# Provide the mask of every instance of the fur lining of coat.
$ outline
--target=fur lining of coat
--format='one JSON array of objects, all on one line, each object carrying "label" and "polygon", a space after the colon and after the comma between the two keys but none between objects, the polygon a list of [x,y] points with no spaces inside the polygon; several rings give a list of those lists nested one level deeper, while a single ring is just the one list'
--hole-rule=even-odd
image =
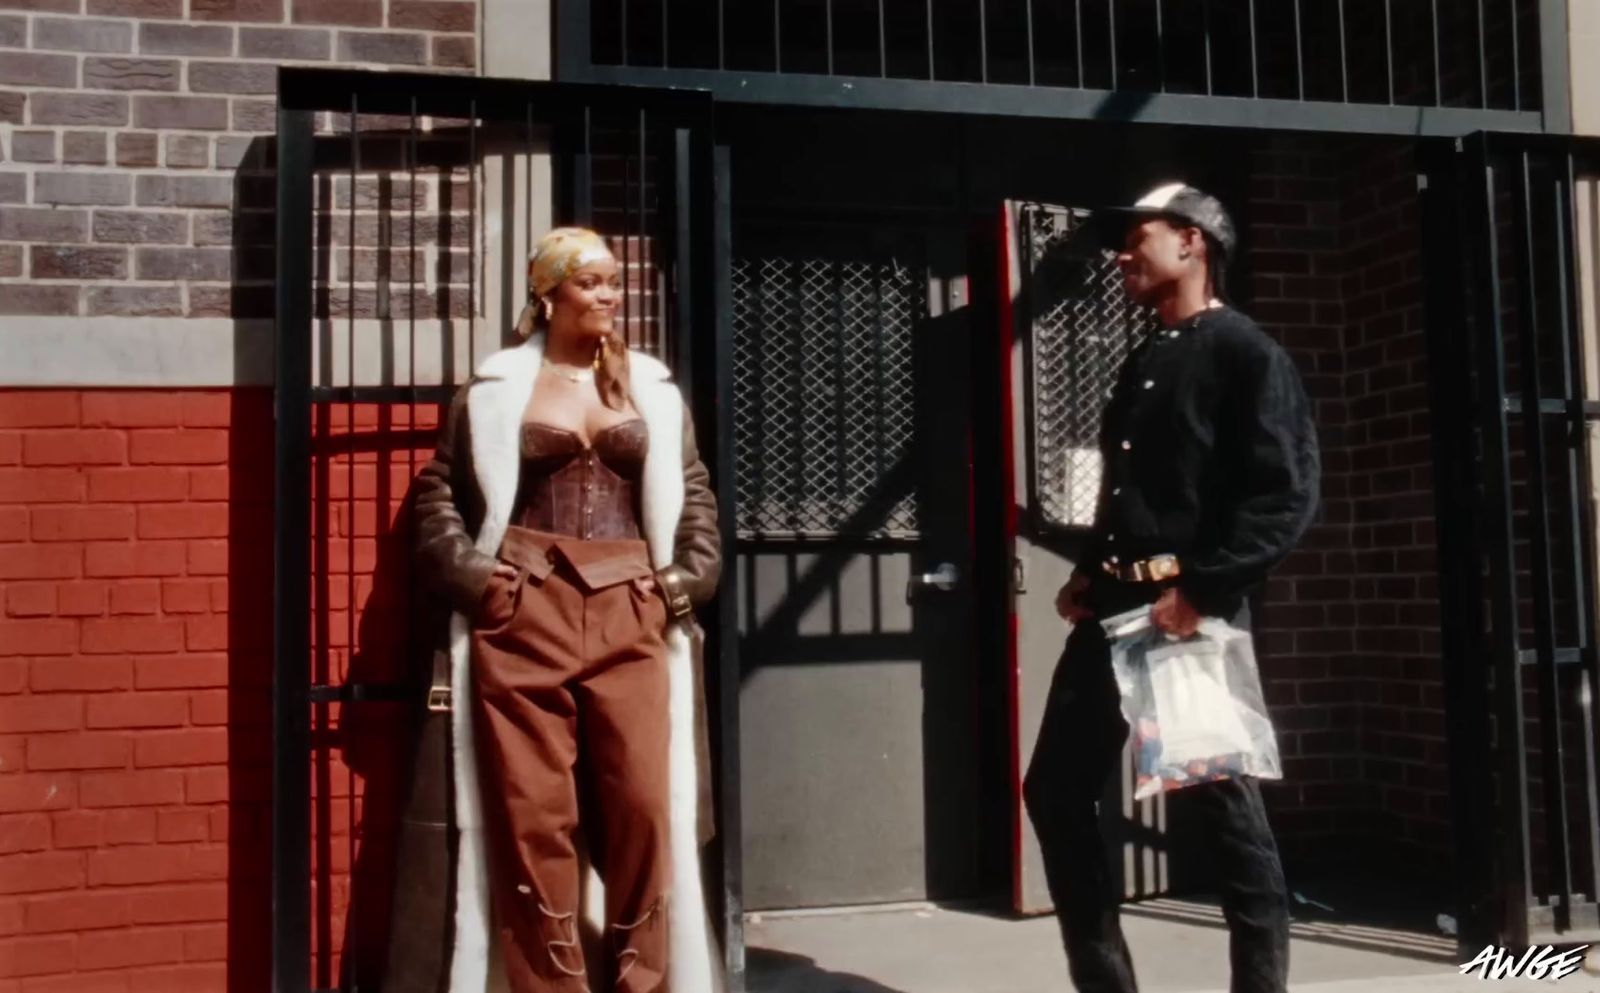
[{"label": "fur lining of coat", "polygon": [[[718,987],[699,861],[692,644],[689,619],[669,623],[665,638],[669,673],[669,847],[672,884],[667,895],[669,944],[668,983],[673,993],[709,993]],[[454,803],[458,832],[454,947],[451,955],[449,993],[498,993],[505,985],[491,926],[489,874],[471,707],[464,704],[472,692],[469,618],[456,611],[449,624],[454,707],[450,718],[454,760]],[[486,511],[474,543],[477,550],[494,556],[508,528],[520,472],[520,428],[542,363],[544,338],[538,333],[523,344],[491,354],[481,364],[467,398],[473,464]],[[647,354],[630,354],[630,399],[647,426],[649,442],[641,483],[642,531],[655,569],[672,564],[675,533],[685,502],[682,457],[683,400],[665,364]],[[603,913],[603,889],[591,868],[585,889],[584,914],[592,923]]]}]

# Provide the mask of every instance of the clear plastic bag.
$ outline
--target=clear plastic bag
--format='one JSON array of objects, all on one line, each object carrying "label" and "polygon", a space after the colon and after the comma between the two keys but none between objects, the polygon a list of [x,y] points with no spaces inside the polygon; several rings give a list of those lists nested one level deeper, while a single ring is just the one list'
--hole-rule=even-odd
[{"label": "clear plastic bag", "polygon": [[1265,779],[1281,779],[1281,763],[1273,727],[1267,714],[1250,634],[1217,618],[1204,618],[1196,635],[1179,640],[1152,626],[1147,606],[1103,621],[1109,644],[1113,671],[1134,745],[1135,771],[1134,799],[1142,799],[1169,790],[1244,775]]}]

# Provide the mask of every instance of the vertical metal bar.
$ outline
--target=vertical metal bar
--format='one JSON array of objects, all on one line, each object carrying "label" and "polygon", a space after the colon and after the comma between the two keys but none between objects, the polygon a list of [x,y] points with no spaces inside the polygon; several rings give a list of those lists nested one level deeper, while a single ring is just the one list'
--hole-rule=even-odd
[{"label": "vertical metal bar", "polygon": [[885,0],[877,0],[879,53],[880,61],[880,77],[887,78],[887,52],[886,33]]},{"label": "vertical metal bar", "polygon": [[1294,0],[1294,27],[1296,51],[1296,67],[1298,94],[1298,99],[1303,101],[1306,95],[1305,76],[1305,61],[1303,41],[1302,12],[1302,0]]},{"label": "vertical metal bar", "polygon": [[478,192],[477,187],[478,157],[478,124],[477,99],[473,98],[469,103],[469,135],[468,180],[469,190],[468,213],[469,241],[467,257],[468,267],[468,334],[469,368],[476,370],[476,326],[477,306],[476,295],[477,287],[476,276],[479,259],[478,252]]},{"label": "vertical metal bar", "polygon": [[1110,89],[1117,89],[1119,85],[1117,50],[1118,43],[1115,12],[1117,0],[1107,0],[1109,21],[1109,50],[1111,74],[1111,80]]},{"label": "vertical metal bar", "polygon": [[1036,85],[1036,54],[1034,38],[1033,0],[1025,0],[1025,32],[1027,51],[1028,85]]},{"label": "vertical metal bar", "polygon": [[1349,103],[1349,83],[1347,41],[1346,6],[1345,0],[1338,0],[1337,11],[1338,15],[1340,63],[1342,92],[1342,101]]},{"label": "vertical metal bar", "polygon": [[1570,86],[1571,78],[1569,41],[1568,0],[1538,0],[1541,81],[1540,86],[1540,107],[1543,115],[1545,132],[1570,133],[1573,127]]},{"label": "vertical metal bar", "polygon": [[[531,99],[526,105],[525,133],[524,137],[525,147],[524,153],[525,169],[524,208],[524,229],[525,243],[523,257],[517,260],[517,273],[525,279],[526,273],[527,257],[531,254],[535,241],[533,226],[534,168],[536,149],[533,105]],[[528,304],[532,302],[525,293],[524,298]]]},{"label": "vertical metal bar", "polygon": [[1260,97],[1256,0],[1249,0],[1248,7],[1251,69],[1252,89],[1252,97]]},{"label": "vertical metal bar", "polygon": [[1158,89],[1161,93],[1167,90],[1166,66],[1166,49],[1164,31],[1163,0],[1155,0],[1155,27],[1158,76]]},{"label": "vertical metal bar", "polygon": [[1484,492],[1489,503],[1485,529],[1490,539],[1492,652],[1498,724],[1497,735],[1503,803],[1501,807],[1502,870],[1500,904],[1502,912],[1501,942],[1520,946],[1527,945],[1530,866],[1525,731],[1522,715],[1522,692],[1509,446],[1507,436],[1504,341],[1501,320],[1500,271],[1496,239],[1495,167],[1491,160],[1487,137],[1481,133],[1472,138],[1480,185],[1474,246],[1477,256],[1474,286],[1478,288],[1475,326],[1478,337],[1480,410],[1487,477]]},{"label": "vertical metal bar", "polygon": [[1545,813],[1546,841],[1557,893],[1552,895],[1555,924],[1558,931],[1570,928],[1571,874],[1560,719],[1559,685],[1555,652],[1555,601],[1547,494],[1548,470],[1543,425],[1540,358],[1538,338],[1541,330],[1534,237],[1534,213],[1530,155],[1524,150],[1518,155],[1517,184],[1513,198],[1514,228],[1518,233],[1517,276],[1519,291],[1519,343],[1521,347],[1522,409],[1528,465],[1528,491],[1533,607]]},{"label": "vertical metal bar", "polygon": [[716,5],[717,27],[717,66],[718,70],[726,68],[726,32],[725,27],[726,15],[724,0],[717,0]]},{"label": "vertical metal bar", "polygon": [[[701,415],[714,426],[714,456],[722,547],[727,550],[722,581],[730,591],[740,588],[734,461],[734,340],[729,279],[732,257],[731,202],[731,166],[728,146],[714,147],[709,113],[695,136],[693,161],[698,167],[696,187],[706,208],[695,211],[704,235],[696,239],[713,277],[701,283],[715,288],[714,293],[702,289],[696,296],[696,316],[689,326],[715,328],[713,389],[699,392],[716,398],[714,409]],[[745,990],[745,959],[739,690],[742,672],[738,649],[738,605],[735,595],[717,597],[716,639],[719,786],[721,803],[718,835],[721,846],[723,937],[731,993]]]},{"label": "vertical metal bar", "polygon": [[1462,343],[1458,329],[1470,325],[1463,285],[1468,285],[1464,248],[1472,231],[1461,199],[1462,157],[1452,141],[1437,138],[1420,143],[1419,201],[1423,247],[1430,432],[1434,478],[1442,659],[1454,862],[1462,869],[1455,875],[1458,949],[1476,951],[1494,939],[1497,929],[1489,914],[1494,904],[1491,776],[1489,680],[1481,645],[1484,635],[1479,500],[1460,496],[1479,493],[1472,407],[1472,340]]},{"label": "vertical metal bar", "polygon": [[980,74],[981,81],[985,83],[989,81],[988,58],[987,13],[987,0],[977,0],[979,17]]},{"label": "vertical metal bar", "polygon": [[272,993],[306,993],[310,984],[310,893],[309,656],[311,449],[312,290],[314,113],[280,107],[277,112],[275,344],[274,561],[272,717],[273,738],[271,834]]},{"label": "vertical metal bar", "polygon": [[[634,306],[633,270],[631,252],[634,230],[632,187],[633,172],[626,144],[622,143],[624,150],[621,156],[622,174],[622,241],[621,250],[623,337],[632,345],[637,345],[631,329]],[[638,221],[642,226],[642,217]]]},{"label": "vertical metal bar", "polygon": [[[358,273],[355,265],[354,234],[360,172],[360,138],[357,100],[353,96],[350,123],[351,157],[351,176],[349,212],[351,233],[351,262],[349,286],[350,309],[347,351],[346,456],[346,490],[344,524],[346,551],[345,633],[346,673],[350,654],[357,644],[355,618],[355,579],[356,511],[355,496],[356,422],[355,401],[357,381],[356,370],[356,286]],[[319,865],[319,875],[331,880],[331,824],[324,824],[318,842],[319,855],[329,860]],[[331,974],[332,954],[331,913],[327,922],[328,941],[319,948],[323,974]],[[331,786],[331,769],[328,755],[324,752],[318,756],[319,779]],[[321,703],[316,706],[317,730],[325,732],[330,724],[328,704]],[[372,250],[375,262],[378,253],[384,250],[380,236]],[[331,790],[320,794],[331,810]],[[346,795],[347,802],[353,804],[353,789]],[[331,682],[325,672],[322,681]]]},{"label": "vertical metal bar", "polygon": [[1577,179],[1573,154],[1562,155],[1564,168],[1558,170],[1555,210],[1560,318],[1563,334],[1563,373],[1569,430],[1569,511],[1572,533],[1573,571],[1578,580],[1574,596],[1581,667],[1577,673],[1580,718],[1586,743],[1583,756],[1590,843],[1588,893],[1600,895],[1600,781],[1600,753],[1595,750],[1594,703],[1594,672],[1596,665],[1595,612],[1591,610],[1589,598],[1596,589],[1594,513],[1583,487],[1592,478],[1588,436],[1588,422],[1583,408],[1588,389],[1584,377],[1585,341],[1579,303],[1578,274],[1574,269],[1578,254],[1576,227]]},{"label": "vertical metal bar", "polygon": [[933,0],[927,0],[925,17],[926,23],[926,38],[928,69],[928,79],[932,80],[936,79],[935,45],[934,32]]},{"label": "vertical metal bar", "polygon": [[694,304],[699,275],[695,265],[695,201],[693,143],[692,128],[676,128],[673,133],[673,175],[675,230],[673,259],[674,273],[670,284],[673,289],[674,333],[670,342],[671,361],[676,368],[688,370],[689,384],[693,385],[694,349],[695,343],[692,339],[695,322]]},{"label": "vertical metal bar", "polygon": [[827,75],[833,75],[835,71],[835,63],[833,17],[833,0],[824,0],[825,24],[825,45],[827,57]]},{"label": "vertical metal bar", "polygon": [[1442,106],[1443,104],[1440,28],[1438,0],[1430,0],[1431,30],[1432,41],[1435,106]]},{"label": "vertical metal bar", "polygon": [[1395,80],[1393,22],[1392,0],[1384,0],[1385,28],[1386,75],[1388,87],[1388,101],[1391,106],[1395,103]]},{"label": "vertical metal bar", "polygon": [[1512,54],[1512,109],[1521,111],[1522,107],[1521,88],[1520,55],[1520,5],[1514,2],[1509,5],[1510,39]]},{"label": "vertical metal bar", "polygon": [[1488,92],[1488,81],[1486,47],[1486,26],[1483,0],[1476,0],[1476,15],[1480,101],[1481,106],[1486,109],[1489,105]]},{"label": "vertical metal bar", "polygon": [[569,193],[570,203],[568,207],[570,224],[587,227],[592,226],[592,109],[591,105],[585,103],[580,113],[576,114],[572,126],[579,130],[579,135],[568,135],[568,140],[575,140],[577,150],[570,152],[569,165],[569,177],[565,185]]},{"label": "vertical metal bar", "polygon": [[773,0],[773,20],[775,67],[774,71],[779,73],[783,71],[782,63],[781,0]]},{"label": "vertical metal bar", "polygon": [[650,319],[656,310],[651,306],[651,295],[646,292],[646,279],[651,279],[647,247],[650,241],[645,237],[648,229],[647,174],[647,136],[648,132],[647,111],[641,106],[638,119],[638,154],[639,158],[638,217],[639,238],[638,245],[638,267],[639,309],[641,326],[641,339],[647,339],[647,347],[653,347],[658,356],[662,355],[659,338],[660,327]]},{"label": "vertical metal bar", "polygon": [[1211,0],[1202,0],[1203,24],[1203,37],[1205,80],[1205,92],[1209,95],[1214,95]]},{"label": "vertical metal bar", "polygon": [[1086,84],[1086,77],[1084,59],[1083,28],[1082,6],[1083,0],[1074,0],[1076,56],[1078,75],[1078,88],[1083,89]]},{"label": "vertical metal bar", "polygon": [[410,381],[413,388],[411,417],[411,427],[415,430],[415,395],[417,350],[416,345],[416,288],[418,280],[416,245],[417,218],[416,214],[419,117],[417,96],[413,94],[410,100],[410,118],[406,154],[410,195],[408,203],[408,319],[409,354],[408,364]]}]

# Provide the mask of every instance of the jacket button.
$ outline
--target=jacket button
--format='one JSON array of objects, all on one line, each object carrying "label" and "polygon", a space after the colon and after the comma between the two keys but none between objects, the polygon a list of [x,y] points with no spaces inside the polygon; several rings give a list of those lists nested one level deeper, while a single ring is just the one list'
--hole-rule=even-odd
[{"label": "jacket button", "polygon": [[1120,446],[1122,450],[1127,451],[1131,450],[1131,441],[1127,440],[1123,440]]},{"label": "jacket button", "polygon": [[1119,496],[1122,491],[1122,487],[1115,487],[1112,491],[1112,496]]},{"label": "jacket button", "polygon": [[1146,390],[1152,389],[1155,384],[1154,380],[1146,380],[1143,385]]}]

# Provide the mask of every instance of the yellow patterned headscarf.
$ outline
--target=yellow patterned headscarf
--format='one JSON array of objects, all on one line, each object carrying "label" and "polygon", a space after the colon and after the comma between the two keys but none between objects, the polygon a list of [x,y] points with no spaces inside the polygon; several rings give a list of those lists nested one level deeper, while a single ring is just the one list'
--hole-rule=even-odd
[{"label": "yellow patterned headscarf", "polygon": [[543,298],[585,265],[613,259],[613,255],[601,236],[591,230],[574,227],[555,228],[540,239],[530,258],[530,284],[535,297]]}]

